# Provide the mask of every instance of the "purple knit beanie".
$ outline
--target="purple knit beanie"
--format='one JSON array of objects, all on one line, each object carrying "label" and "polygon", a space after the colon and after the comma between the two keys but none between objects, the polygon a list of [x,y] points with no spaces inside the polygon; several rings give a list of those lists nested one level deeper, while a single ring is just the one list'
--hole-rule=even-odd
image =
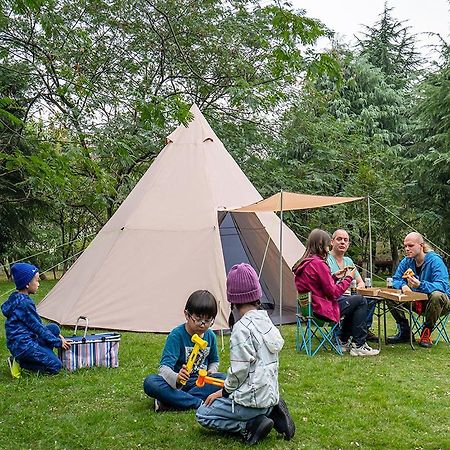
[{"label": "purple knit beanie", "polygon": [[242,263],[233,266],[229,272],[227,278],[227,298],[230,303],[238,304],[249,303],[262,299],[262,291],[258,276],[252,266],[246,263]]},{"label": "purple knit beanie", "polygon": [[26,287],[31,281],[39,270],[36,266],[28,263],[22,263],[18,262],[11,266],[11,270],[12,274],[17,290],[20,290]]}]

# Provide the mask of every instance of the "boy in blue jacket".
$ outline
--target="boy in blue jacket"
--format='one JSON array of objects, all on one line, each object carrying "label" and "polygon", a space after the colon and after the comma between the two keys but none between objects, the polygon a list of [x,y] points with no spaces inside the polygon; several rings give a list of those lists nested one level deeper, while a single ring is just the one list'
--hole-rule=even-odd
[{"label": "boy in blue jacket", "polygon": [[35,294],[39,287],[39,275],[38,268],[28,263],[15,263],[11,268],[12,275],[17,289],[3,304],[1,308],[6,319],[5,326],[7,346],[12,355],[8,360],[12,375],[17,378],[20,376],[20,367],[33,371],[54,374],[60,371],[62,365],[52,348],[59,348],[70,349],[70,344],[60,334],[60,328],[55,324],[44,325],[29,294]]}]

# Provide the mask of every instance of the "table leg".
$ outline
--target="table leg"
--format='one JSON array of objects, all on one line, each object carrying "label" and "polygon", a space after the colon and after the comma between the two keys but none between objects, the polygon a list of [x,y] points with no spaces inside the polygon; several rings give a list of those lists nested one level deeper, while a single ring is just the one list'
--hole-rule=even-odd
[{"label": "table leg", "polygon": [[378,347],[381,351],[381,344],[382,346],[381,339],[381,312],[380,301],[377,301],[376,305],[377,311],[378,332]]},{"label": "table leg", "polygon": [[386,304],[386,300],[383,299],[382,303],[383,313],[383,319],[384,339],[384,343],[387,344],[387,326],[386,309],[387,309]]},{"label": "table leg", "polygon": [[410,336],[410,345],[413,350],[415,350],[415,349],[413,342],[413,338],[414,340],[412,321],[413,321],[412,316],[413,313],[412,308],[412,302],[409,302],[409,310],[408,308],[409,314],[409,318]]}]

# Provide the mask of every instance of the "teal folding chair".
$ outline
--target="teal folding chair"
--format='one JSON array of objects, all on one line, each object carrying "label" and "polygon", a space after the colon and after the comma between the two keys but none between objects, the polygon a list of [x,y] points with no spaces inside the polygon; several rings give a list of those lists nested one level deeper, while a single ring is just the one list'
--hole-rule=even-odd
[{"label": "teal folding chair", "polygon": [[[435,340],[433,340],[433,344],[436,346],[441,339],[448,344],[450,344],[450,338],[446,328],[450,317],[450,312],[445,315],[440,316],[435,325],[431,333],[437,332],[437,336]],[[411,329],[414,336],[420,337],[422,333],[424,327],[425,321],[425,315],[420,315],[413,311],[411,315]]]},{"label": "teal folding chair", "polygon": [[341,355],[343,354],[339,339],[337,332],[339,327],[339,323],[332,322],[328,322],[315,316],[312,307],[311,292],[298,294],[297,309],[296,349],[298,352],[305,351],[308,356],[313,356],[322,348],[333,351]]}]

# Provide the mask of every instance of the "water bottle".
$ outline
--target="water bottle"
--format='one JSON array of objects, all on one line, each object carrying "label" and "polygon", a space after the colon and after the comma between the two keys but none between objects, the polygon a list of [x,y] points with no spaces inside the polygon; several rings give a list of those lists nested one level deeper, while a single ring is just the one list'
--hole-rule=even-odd
[{"label": "water bottle", "polygon": [[365,287],[367,288],[371,288],[372,286],[372,279],[368,277],[364,279]]},{"label": "water bottle", "polygon": [[393,288],[393,279],[392,277],[388,277],[386,280],[386,287],[389,288]]},{"label": "water bottle", "polygon": [[350,288],[351,295],[356,295],[357,293],[357,284],[356,279],[353,279],[351,283]]}]

